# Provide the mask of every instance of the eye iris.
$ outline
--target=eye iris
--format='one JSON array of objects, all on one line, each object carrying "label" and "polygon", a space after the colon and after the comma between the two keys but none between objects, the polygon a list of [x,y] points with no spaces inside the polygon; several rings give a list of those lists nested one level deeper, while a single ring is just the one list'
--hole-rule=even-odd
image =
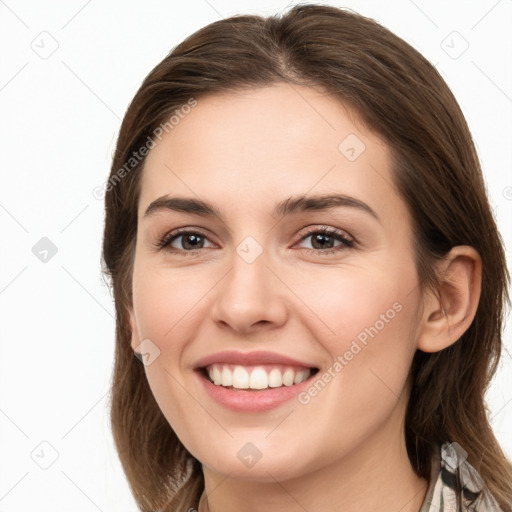
[{"label": "eye iris", "polygon": [[[329,244],[328,241],[326,244],[326,239],[330,239],[331,243],[333,240],[332,236],[325,234],[315,234],[317,235],[313,235],[312,240],[313,240],[312,244],[314,248],[321,248],[319,249],[326,248],[326,247],[331,248],[333,243]],[[315,242],[318,240],[323,240],[323,242],[320,242],[320,246],[319,247],[315,247]]]},{"label": "eye iris", "polygon": [[[187,235],[182,235],[182,244],[184,249],[197,249],[199,244],[201,244],[202,238],[201,236],[198,236],[194,234],[189,234]],[[192,240],[192,244],[188,243]]]}]

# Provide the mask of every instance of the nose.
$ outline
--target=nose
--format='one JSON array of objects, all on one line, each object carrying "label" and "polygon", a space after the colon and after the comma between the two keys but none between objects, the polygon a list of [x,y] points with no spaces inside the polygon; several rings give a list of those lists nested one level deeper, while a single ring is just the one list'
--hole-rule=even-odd
[{"label": "nose", "polygon": [[241,335],[245,335],[265,329],[277,328],[285,323],[288,313],[286,292],[287,288],[274,269],[271,269],[265,251],[252,262],[248,262],[235,251],[230,261],[231,267],[215,288],[215,298],[211,313],[215,323],[224,329],[230,329]]}]

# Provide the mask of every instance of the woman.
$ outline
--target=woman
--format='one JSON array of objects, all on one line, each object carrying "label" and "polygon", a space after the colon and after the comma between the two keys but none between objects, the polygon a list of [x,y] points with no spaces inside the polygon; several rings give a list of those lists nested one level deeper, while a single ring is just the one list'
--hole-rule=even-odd
[{"label": "woman", "polygon": [[434,67],[409,45],[371,19],[328,6],[297,5],[280,17],[237,16],[208,25],[177,46],[145,79],[124,117],[107,188],[103,254],[107,273],[111,276],[116,306],[116,359],[112,391],[112,429],[123,466],[140,510],[204,511],[259,510],[379,510],[383,511],[512,510],[512,470],[491,430],[483,398],[500,356],[503,304],[508,298],[504,251],[489,205],[476,152],[460,107]]}]

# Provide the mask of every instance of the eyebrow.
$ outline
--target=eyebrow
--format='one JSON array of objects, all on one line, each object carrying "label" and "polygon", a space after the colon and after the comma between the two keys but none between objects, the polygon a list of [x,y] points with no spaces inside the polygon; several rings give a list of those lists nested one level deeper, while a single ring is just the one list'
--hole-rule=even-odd
[{"label": "eyebrow", "polygon": [[[290,197],[276,204],[273,210],[272,215],[280,218],[295,213],[318,210],[331,210],[338,207],[353,208],[367,213],[374,217],[376,220],[380,221],[379,217],[371,207],[362,201],[349,196],[338,194],[328,194],[320,195],[302,195]],[[205,217],[217,217],[223,222],[223,217],[219,209],[207,202],[199,199],[183,197],[172,197],[165,195],[153,201],[147,208],[144,214],[144,219],[160,211],[174,211],[184,213],[194,214]]]}]

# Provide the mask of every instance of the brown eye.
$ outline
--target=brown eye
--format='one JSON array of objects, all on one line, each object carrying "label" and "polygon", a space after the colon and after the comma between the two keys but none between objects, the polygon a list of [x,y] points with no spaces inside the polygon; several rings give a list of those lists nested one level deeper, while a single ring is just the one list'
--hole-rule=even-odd
[{"label": "brown eye", "polygon": [[346,248],[354,247],[354,241],[348,238],[344,233],[333,228],[325,227],[321,228],[317,228],[310,231],[304,236],[302,237],[301,242],[311,237],[311,248],[304,248],[307,250],[314,253],[330,254]]},{"label": "brown eye", "polygon": [[165,235],[157,244],[158,248],[168,250],[171,252],[193,252],[205,248],[205,242],[210,240],[206,236],[199,232],[183,230],[177,230]]},{"label": "brown eye", "polygon": [[197,249],[202,247],[204,243],[204,239],[201,235],[190,233],[191,234],[180,235],[175,237],[170,241],[168,245],[172,246],[173,243],[181,239],[181,245],[183,249],[188,250],[192,250]]}]

